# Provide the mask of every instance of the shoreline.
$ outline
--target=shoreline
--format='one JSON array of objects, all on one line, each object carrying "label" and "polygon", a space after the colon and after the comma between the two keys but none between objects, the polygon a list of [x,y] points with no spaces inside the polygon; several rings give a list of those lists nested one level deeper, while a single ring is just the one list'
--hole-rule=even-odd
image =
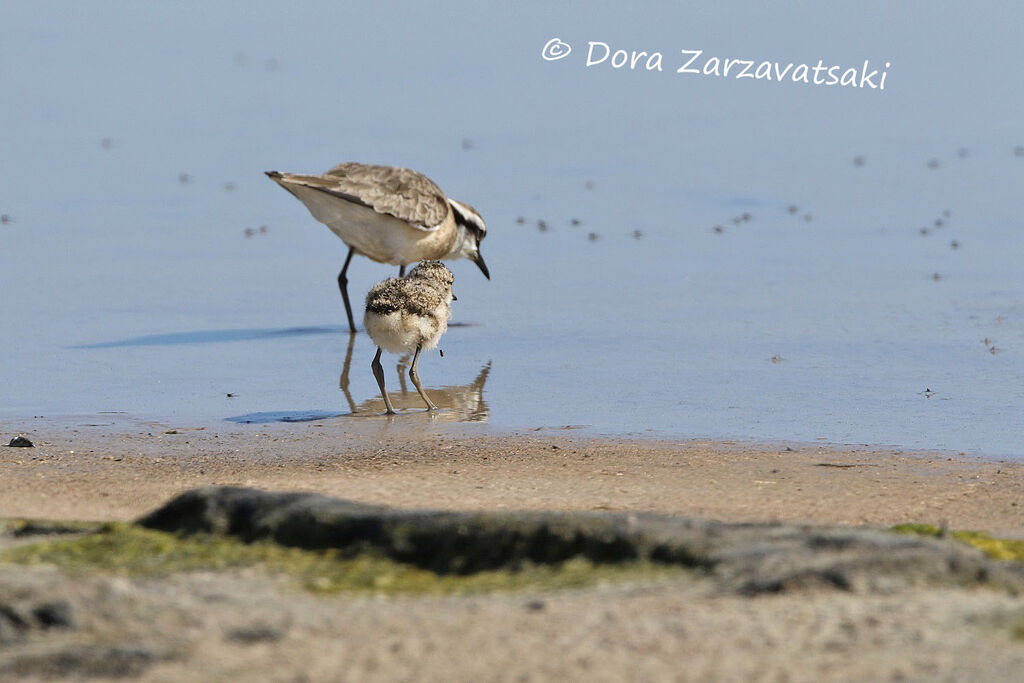
[{"label": "shoreline", "polygon": [[[299,490],[404,508],[647,511],[736,522],[775,521],[798,523],[886,526],[911,522],[986,532],[1005,538],[1024,538],[1024,463],[970,455],[843,445],[582,436],[576,429],[542,427],[505,433],[464,425],[438,424],[414,414],[388,423],[383,420],[314,420],[309,422],[181,427],[169,422],[80,417],[35,420],[28,434],[35,448],[0,448],[0,516],[107,521],[131,521],[185,490],[209,484],[234,484],[274,490]],[[4,432],[5,443],[19,432]]]},{"label": "shoreline", "polygon": [[1024,465],[1024,453],[997,453],[977,449],[930,446],[908,446],[897,443],[829,441],[826,437],[808,440],[771,437],[700,434],[673,435],[652,430],[632,432],[604,432],[590,424],[558,424],[534,426],[501,426],[488,421],[471,421],[449,414],[445,409],[431,417],[418,405],[409,412],[400,411],[390,424],[382,425],[388,419],[383,413],[383,402],[378,400],[380,411],[351,413],[314,410],[304,411],[272,411],[250,414],[269,416],[244,421],[243,416],[219,419],[157,416],[149,417],[118,411],[47,416],[42,415],[0,417],[0,448],[15,436],[37,432],[52,433],[65,430],[106,428],[112,435],[136,433],[148,429],[199,431],[211,433],[236,433],[240,430],[291,430],[305,426],[328,427],[333,431],[361,438],[371,434],[391,432],[394,437],[412,438],[425,435],[430,430],[439,435],[458,437],[528,437],[534,435],[570,433],[591,441],[618,441],[661,444],[716,444],[745,446],[755,449],[823,447],[837,451],[868,449],[872,451],[927,457],[951,457],[993,462],[1016,462]]}]

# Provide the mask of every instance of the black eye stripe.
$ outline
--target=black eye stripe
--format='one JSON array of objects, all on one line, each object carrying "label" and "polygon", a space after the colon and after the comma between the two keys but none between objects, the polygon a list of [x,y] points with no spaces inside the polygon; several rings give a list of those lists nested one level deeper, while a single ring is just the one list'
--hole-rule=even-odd
[{"label": "black eye stripe", "polygon": [[480,224],[473,220],[467,215],[463,214],[459,209],[452,205],[452,209],[454,216],[457,225],[471,230],[477,237],[478,241],[481,239],[485,229],[481,228]]}]

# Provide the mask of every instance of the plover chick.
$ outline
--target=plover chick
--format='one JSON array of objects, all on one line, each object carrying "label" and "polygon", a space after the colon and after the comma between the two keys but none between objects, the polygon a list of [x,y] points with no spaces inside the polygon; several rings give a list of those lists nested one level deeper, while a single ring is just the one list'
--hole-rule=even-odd
[{"label": "plover chick", "polygon": [[436,184],[423,174],[404,168],[347,162],[333,168],[322,175],[296,174],[269,171],[267,175],[299,199],[317,220],[328,226],[350,249],[337,279],[344,303],[351,332],[356,331],[347,290],[347,269],[354,253],[358,253],[375,261],[400,266],[399,276],[404,275],[406,265],[432,259],[443,260],[466,258],[472,260],[489,280],[489,271],[480,253],[480,244],[486,235],[486,225],[480,214],[470,205],[447,197]]},{"label": "plover chick", "polygon": [[384,374],[380,359],[383,349],[396,354],[414,352],[409,371],[410,378],[430,411],[438,409],[422,389],[418,372],[418,363],[421,350],[435,348],[447,328],[451,313],[451,302],[456,299],[452,291],[453,276],[450,270],[439,261],[423,261],[412,269],[407,276],[388,279],[374,286],[367,295],[364,325],[367,332],[378,347],[371,365],[389,415],[395,413],[385,388]]}]

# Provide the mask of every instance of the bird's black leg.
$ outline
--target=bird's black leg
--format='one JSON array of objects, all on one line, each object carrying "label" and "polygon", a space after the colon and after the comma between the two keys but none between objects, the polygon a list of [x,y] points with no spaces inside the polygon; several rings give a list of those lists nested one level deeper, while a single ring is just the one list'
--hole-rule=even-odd
[{"label": "bird's black leg", "polygon": [[399,277],[404,277],[405,275],[405,268],[406,268],[405,264],[401,264],[400,267],[399,273]]},{"label": "bird's black leg", "polygon": [[426,394],[421,384],[418,372],[418,363],[421,351],[421,347],[417,347],[416,351],[413,357],[409,372],[410,378],[418,392],[426,403],[428,411],[438,410],[437,406],[432,402]]},{"label": "bird's black leg", "polygon": [[338,276],[338,284],[342,295],[351,334],[356,332],[351,306],[347,291],[347,278],[346,273],[354,252],[354,248],[350,247],[349,251],[343,266]]},{"label": "bird's black leg", "polygon": [[394,416],[395,412],[385,388],[385,381],[383,368],[380,362],[380,358],[383,350],[378,346],[375,357],[371,364],[372,371],[378,383],[386,408],[386,414]]}]

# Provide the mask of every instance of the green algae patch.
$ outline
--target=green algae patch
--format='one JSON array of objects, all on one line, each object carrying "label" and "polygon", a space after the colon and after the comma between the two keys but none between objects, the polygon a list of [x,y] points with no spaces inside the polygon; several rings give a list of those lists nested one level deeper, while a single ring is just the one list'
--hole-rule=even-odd
[{"label": "green algae patch", "polygon": [[158,576],[191,571],[211,571],[251,568],[290,577],[307,590],[320,593],[423,594],[445,595],[508,591],[572,589],[612,582],[645,582],[687,575],[684,569],[646,562],[599,564],[581,558],[550,565],[525,563],[514,568],[483,571],[467,574],[440,574],[368,552],[352,557],[344,556],[337,550],[310,551],[263,541],[246,543],[230,537],[208,534],[179,535],[122,523],[101,525],[96,531],[75,537],[40,541],[0,551],[0,562],[27,565],[54,565],[71,573],[97,571],[135,577]]},{"label": "green algae patch", "polygon": [[904,534],[940,537],[947,534],[951,537],[981,550],[994,559],[1024,562],[1024,541],[995,538],[983,532],[969,531],[957,531],[945,532],[937,527],[924,524],[902,524],[890,528],[891,531]]},{"label": "green algae patch", "polygon": [[1010,628],[1011,635],[1015,640],[1024,641],[1024,614],[1020,614]]}]

